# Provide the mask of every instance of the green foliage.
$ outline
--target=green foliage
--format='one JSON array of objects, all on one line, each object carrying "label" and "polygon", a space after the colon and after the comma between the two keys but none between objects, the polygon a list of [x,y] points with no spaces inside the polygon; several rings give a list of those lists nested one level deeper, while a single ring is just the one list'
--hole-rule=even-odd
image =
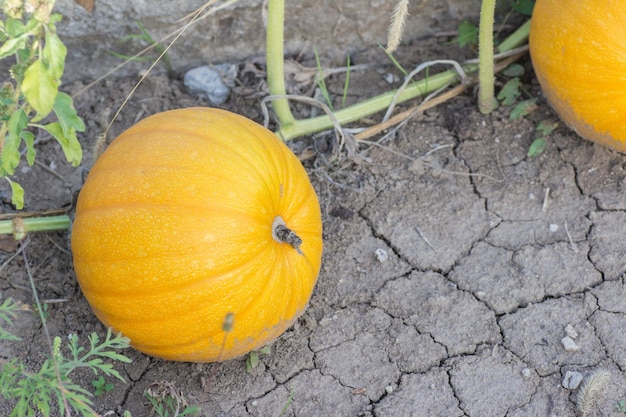
[{"label": "green foliage", "polygon": [[[89,348],[79,345],[79,337],[71,334],[65,350],[70,354],[63,353],[61,337],[53,338],[52,353],[43,363],[38,371],[32,373],[19,359],[0,360],[0,394],[5,400],[13,403],[14,407],[9,417],[15,417],[41,415],[47,417],[54,413],[53,408],[55,402],[60,416],[72,411],[86,417],[96,415],[91,406],[91,393],[71,380],[70,374],[75,370],[81,368],[88,368],[96,374],[103,374],[124,381],[123,377],[114,369],[112,364],[104,361],[108,360],[129,363],[130,359],[114,350],[129,347],[129,340],[120,334],[113,337],[109,328],[105,340],[101,341],[95,332],[88,336]],[[0,319],[6,322],[13,318],[18,305],[9,299],[0,306]],[[111,390],[106,383],[100,388],[105,391]],[[94,384],[96,390],[98,396],[98,386]]]},{"label": "green foliage", "polygon": [[92,380],[91,384],[94,386],[94,394],[95,396],[99,396],[109,392],[114,389],[114,385],[111,383],[107,383],[105,379],[101,374],[97,379]]},{"label": "green foliage", "polygon": [[267,355],[271,353],[271,349],[269,346],[265,346],[257,351],[251,351],[248,355],[246,359],[246,371],[249,372],[253,369],[257,367],[259,362],[259,354],[263,354]]},{"label": "green foliage", "polygon": [[559,125],[559,121],[554,121],[550,119],[546,119],[539,122],[539,123],[536,128],[537,131],[543,136],[547,136],[553,132]]},{"label": "green foliage", "polygon": [[[119,41],[122,43],[130,42],[135,40],[148,45],[148,47],[154,49],[157,56],[162,56],[161,62],[164,64],[168,73],[172,73],[172,67],[170,57],[165,53],[165,48],[152,37],[140,21],[135,21],[135,24],[139,30],[139,33],[125,36]],[[154,61],[154,56],[144,56],[138,55],[132,56],[123,54],[113,51],[108,51],[114,56],[127,61]]]},{"label": "green foliage", "polygon": [[292,392],[291,390],[290,393],[286,403],[285,404],[278,417],[283,417],[287,412],[293,400],[294,394],[293,390]]},{"label": "green foliage", "polygon": [[618,400],[616,406],[616,411],[626,414],[626,400]]},{"label": "green foliage", "polygon": [[514,104],[521,95],[521,81],[517,76],[507,81],[498,94],[497,99],[501,101],[503,105],[508,106]]},{"label": "green foliage", "polygon": [[[0,175],[8,181],[12,191],[12,203],[19,209],[23,208],[24,189],[18,184],[8,178],[14,174],[21,160],[21,147],[25,147],[26,161],[30,166],[35,160],[34,138],[33,129],[38,128],[51,134],[61,146],[66,158],[72,165],[77,166],[82,158],[82,150],[77,138],[77,133],[85,130],[84,124],[75,111],[71,97],[58,91],[64,70],[67,49],[56,33],[56,25],[61,19],[61,15],[51,13],[56,0],[41,0],[36,2],[4,1],[0,5],[6,19],[0,22],[0,59],[12,59],[13,64],[10,70],[10,82],[5,82],[0,88]],[[58,120],[44,124],[36,124],[53,113]]]},{"label": "green foliage", "polygon": [[541,138],[536,138],[531,144],[527,153],[527,157],[534,158],[540,155],[544,151],[546,146],[546,142],[544,138],[540,137]]},{"label": "green foliage", "polygon": [[532,11],[534,7],[535,1],[533,0],[516,0],[513,6],[513,9],[517,12],[526,16],[530,16],[532,15]]},{"label": "green foliage", "polygon": [[501,72],[504,75],[511,78],[516,77],[520,77],[524,75],[525,71],[523,66],[519,64],[515,63],[510,65]]},{"label": "green foliage", "polygon": [[329,94],[325,81],[324,73],[319,56],[316,48],[314,46],[314,53],[316,61],[317,71],[316,80],[319,88],[323,95],[327,105],[333,111],[332,101]]},{"label": "green foliage", "polygon": [[[503,76],[512,77],[506,81],[497,96],[497,99],[501,101],[502,105],[507,106],[511,106],[515,105],[509,113],[509,118],[512,120],[516,120],[524,117],[533,111],[537,108],[536,102],[536,98],[531,97],[529,93],[525,91],[520,77],[524,75],[524,67],[518,64],[513,64],[502,71]],[[529,99],[518,101],[524,93]]]},{"label": "green foliage", "polygon": [[558,126],[560,123],[549,119],[547,119],[542,121],[537,125],[536,130],[538,132],[538,136],[531,144],[528,151],[527,155],[532,158],[536,157],[542,154],[545,149],[547,144],[546,139]]},{"label": "green foliage", "polygon": [[380,48],[384,50],[387,56],[395,67],[406,77],[409,73],[399,62],[393,55],[393,54],[388,51],[381,45],[379,45]]},{"label": "green foliage", "polygon": [[341,101],[343,109],[346,105],[348,92],[350,80],[351,64],[350,54],[347,54],[346,68],[346,72],[344,85],[342,99]]},{"label": "green foliage", "polygon": [[509,115],[511,120],[517,120],[522,118],[531,113],[537,109],[537,98],[532,98],[530,99],[524,100],[518,103],[512,110]]},{"label": "green foliage", "polygon": [[17,317],[17,312],[26,308],[21,304],[16,302],[11,298],[7,298],[0,306],[0,341],[17,341],[21,340],[19,337],[14,335],[4,328],[5,325],[11,324],[13,320]]},{"label": "green foliage", "polygon": [[479,31],[477,26],[465,20],[460,23],[457,29],[458,34],[457,38],[452,41],[452,43],[456,43],[462,48],[468,46],[475,48],[478,46],[478,35]]}]

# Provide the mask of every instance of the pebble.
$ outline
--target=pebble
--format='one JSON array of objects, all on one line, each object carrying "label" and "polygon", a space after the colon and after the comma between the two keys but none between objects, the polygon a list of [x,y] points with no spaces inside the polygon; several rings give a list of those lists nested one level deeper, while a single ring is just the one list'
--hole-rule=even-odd
[{"label": "pebble", "polygon": [[521,373],[524,378],[528,378],[532,375],[532,371],[528,368],[523,368],[521,371]]},{"label": "pebble", "polygon": [[383,263],[387,261],[388,259],[388,254],[386,250],[381,248],[377,248],[375,251],[375,255],[377,259],[380,263]]},{"label": "pebble", "polygon": [[392,394],[393,392],[393,387],[390,385],[389,385],[385,387],[385,390],[387,394]]},{"label": "pebble", "polygon": [[560,340],[566,352],[575,352],[580,350],[580,348],[570,336],[566,336]]},{"label": "pebble", "polygon": [[578,388],[583,379],[583,375],[581,373],[574,371],[567,371],[563,379],[562,384],[563,387],[570,390],[574,390]]},{"label": "pebble", "polygon": [[391,73],[387,73],[383,75],[383,79],[389,84],[393,84],[394,82],[398,81],[398,77]]},{"label": "pebble", "polygon": [[191,92],[206,100],[213,105],[219,105],[225,102],[229,96],[230,92],[228,77],[230,78],[233,66],[228,64],[213,66],[204,65],[190,70],[184,75],[184,86]]},{"label": "pebble", "polygon": [[551,233],[553,233],[557,232],[559,228],[558,224],[550,224],[549,227]]},{"label": "pebble", "polygon": [[565,331],[566,335],[570,337],[572,339],[576,339],[578,336],[578,334],[571,324],[568,324],[565,329]]}]

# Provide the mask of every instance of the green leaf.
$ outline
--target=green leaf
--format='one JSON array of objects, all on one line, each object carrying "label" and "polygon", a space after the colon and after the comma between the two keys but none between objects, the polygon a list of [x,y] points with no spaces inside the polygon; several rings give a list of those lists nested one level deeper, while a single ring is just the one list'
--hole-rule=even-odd
[{"label": "green leaf", "polygon": [[0,155],[2,169],[8,174],[12,175],[15,169],[19,164],[20,158],[19,147],[21,140],[21,135],[28,124],[28,118],[24,110],[18,108],[11,116],[8,122],[8,133],[5,137],[2,152]]},{"label": "green leaf", "polygon": [[24,95],[29,104],[35,109],[41,118],[47,116],[52,110],[58,91],[58,85],[52,73],[45,66],[40,58],[34,62],[26,69],[21,86]]},{"label": "green leaf", "polygon": [[[16,302],[11,298],[7,298],[0,306],[0,322],[3,322],[7,324],[11,324],[17,316],[17,311],[22,309],[20,304]],[[13,341],[18,341],[22,339],[12,334],[1,326],[4,323],[0,323],[0,340]],[[0,376],[5,372],[0,371]]]},{"label": "green leaf", "polygon": [[554,121],[550,119],[547,119],[543,120],[537,125],[536,130],[542,134],[543,136],[547,136],[559,126],[559,122],[558,121]]},{"label": "green leaf", "polygon": [[537,109],[536,98],[526,100],[522,101],[515,106],[509,115],[510,120],[517,120],[529,114],[533,111]]},{"label": "green leaf", "polygon": [[456,41],[460,47],[464,47],[468,45],[472,46],[476,46],[478,43],[478,27],[470,22],[464,21],[458,26],[458,37]]},{"label": "green leaf", "polygon": [[52,77],[56,80],[60,80],[63,74],[64,70],[65,59],[67,54],[67,49],[57,34],[50,32],[46,32],[45,40],[45,44],[42,55],[45,62]]},{"label": "green leaf", "polygon": [[7,17],[6,21],[5,30],[8,36],[13,37],[11,38],[16,38],[24,34],[28,31],[28,28],[21,20],[10,17]]},{"label": "green leaf", "polygon": [[502,105],[508,106],[514,104],[515,102],[521,94],[521,82],[519,78],[513,78],[508,81],[502,88],[497,96],[498,100],[502,101]]},{"label": "green leaf", "polygon": [[52,13],[49,18],[49,23],[53,25],[61,21],[63,17],[61,14],[57,13]]},{"label": "green leaf", "polygon": [[258,366],[259,361],[259,357],[257,352],[255,351],[251,351],[248,355],[247,359],[246,360],[246,371],[249,372],[257,366]]},{"label": "green leaf", "polygon": [[517,0],[514,5],[514,10],[522,14],[527,16],[531,16],[532,15],[532,11],[535,3],[534,0]]},{"label": "green leaf", "polygon": [[82,150],[76,135],[76,131],[72,128],[70,128],[68,134],[64,133],[62,128],[60,122],[54,122],[49,124],[41,126],[40,127],[52,135],[61,146],[67,160],[69,162],[74,166],[78,166],[82,158]]},{"label": "green leaf", "polygon": [[9,183],[11,188],[12,194],[12,204],[19,210],[23,209],[24,203],[24,191],[23,187],[19,184],[10,180],[9,178],[5,177],[5,178]]},{"label": "green leaf", "polygon": [[502,74],[512,78],[513,77],[521,77],[525,72],[524,67],[519,64],[515,63],[510,65],[502,71]]},{"label": "green leaf", "polygon": [[86,129],[83,120],[77,116],[77,113],[73,106],[73,99],[67,94],[62,92],[58,92],[53,108],[53,109],[58,119],[64,133],[67,134],[72,128],[76,131],[82,132]]},{"label": "green leaf", "polygon": [[528,153],[527,152],[528,157],[534,158],[540,155],[545,150],[546,146],[546,142],[544,138],[536,138],[532,143],[529,148]]},{"label": "green leaf", "polygon": [[14,54],[19,50],[23,49],[25,46],[28,38],[28,34],[26,34],[21,36],[7,40],[0,48],[0,59],[1,59]]},{"label": "green leaf", "polygon": [[20,134],[21,139],[25,142],[27,148],[26,159],[27,157],[27,162],[31,167],[34,163],[36,152],[34,148],[34,142],[35,138],[34,134],[28,131],[22,131],[21,136]]}]

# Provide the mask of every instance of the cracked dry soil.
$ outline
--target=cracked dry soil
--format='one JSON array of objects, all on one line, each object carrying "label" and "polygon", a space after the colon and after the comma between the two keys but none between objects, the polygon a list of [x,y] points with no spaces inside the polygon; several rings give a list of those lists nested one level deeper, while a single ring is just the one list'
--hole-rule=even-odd
[{"label": "cracked dry soil", "polygon": [[[599,369],[610,371],[611,381],[599,394],[590,415],[619,416],[618,401],[626,399],[626,234],[626,156],[584,141],[563,126],[549,136],[545,152],[536,158],[526,157],[538,121],[556,117],[542,100],[538,110],[522,120],[510,121],[506,107],[486,117],[477,112],[474,99],[467,94],[415,118],[381,147],[360,146],[366,160],[327,164],[329,135],[299,140],[292,144],[297,155],[316,154],[304,161],[320,197],[324,221],[325,250],[322,270],[308,310],[295,326],[271,344],[271,354],[260,355],[260,365],[247,372],[244,358],[218,364],[173,363],[151,358],[129,349],[133,363],[119,367],[128,383],[94,399],[98,413],[116,416],[129,409],[134,416],[146,415],[144,389],[156,381],[168,381],[181,391],[190,404],[200,404],[203,416],[220,417],[259,416],[283,416],[468,417],[576,416],[576,391],[561,386],[568,370],[586,376]],[[48,301],[49,328],[52,336],[106,331],[91,312],[74,279],[64,233],[32,235],[26,248],[41,299]],[[80,171],[59,162],[63,157],[53,143],[43,142],[38,156],[41,165],[23,169],[19,178],[27,190],[27,210],[59,208],[69,204],[71,192],[80,186]],[[112,129],[111,138],[143,116],[171,108],[204,104],[185,93],[179,81],[156,75],[148,78]],[[91,146],[136,80],[108,80],[77,98],[77,111],[86,118],[88,133],[83,136],[89,165]],[[20,357],[36,369],[48,347],[37,317],[23,312],[13,329],[24,341],[0,346],[2,357]],[[25,268],[10,242],[3,241],[1,281],[2,295],[33,304]],[[355,75],[349,90],[364,98],[384,90],[381,70]],[[225,107],[261,121],[258,100],[235,93]],[[413,58],[423,60],[429,55],[450,56],[432,45]],[[77,372],[75,380],[90,388],[91,374]],[[342,78],[331,79],[331,91],[341,92]],[[526,81],[535,95],[541,95],[531,74]],[[561,339],[569,335],[578,349],[566,348]],[[0,415],[8,415],[7,405],[0,406]]]}]

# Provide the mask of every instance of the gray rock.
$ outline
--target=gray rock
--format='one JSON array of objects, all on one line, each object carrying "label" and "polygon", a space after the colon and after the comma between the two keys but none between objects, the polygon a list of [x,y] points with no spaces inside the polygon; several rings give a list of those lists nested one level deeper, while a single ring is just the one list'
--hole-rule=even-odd
[{"label": "gray rock", "polygon": [[580,348],[574,341],[571,337],[567,336],[565,336],[565,337],[561,339],[561,342],[566,352],[575,352],[579,350],[580,350]]},{"label": "gray rock", "polygon": [[574,390],[578,388],[583,379],[583,375],[581,373],[573,371],[567,371],[563,379],[562,384],[563,387],[570,390]]},{"label": "gray rock", "polygon": [[223,71],[219,71],[231,67],[223,65],[219,67],[210,66],[206,66],[197,67],[188,71],[184,77],[184,86],[191,92],[206,100],[213,105],[220,105],[226,101],[230,93],[230,88],[226,85],[222,75]]}]

